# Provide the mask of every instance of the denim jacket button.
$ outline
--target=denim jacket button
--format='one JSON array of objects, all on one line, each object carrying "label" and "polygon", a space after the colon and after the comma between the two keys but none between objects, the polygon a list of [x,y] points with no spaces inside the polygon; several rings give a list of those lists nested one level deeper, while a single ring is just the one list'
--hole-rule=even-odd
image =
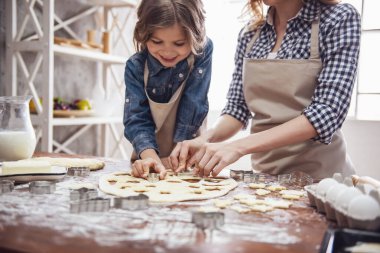
[{"label": "denim jacket button", "polygon": [[157,93],[156,92],[156,89],[155,88],[152,90],[153,94]]},{"label": "denim jacket button", "polygon": [[192,137],[196,138],[194,137],[198,136],[194,133],[193,135],[192,133]]},{"label": "denim jacket button", "polygon": [[200,68],[198,71],[199,74],[202,74],[203,72],[202,68],[201,70]]},{"label": "denim jacket button", "polygon": [[130,100],[128,98],[124,100],[126,101],[124,102],[129,103]]},{"label": "denim jacket button", "polygon": [[183,78],[184,77],[183,73],[179,73],[179,78]]}]

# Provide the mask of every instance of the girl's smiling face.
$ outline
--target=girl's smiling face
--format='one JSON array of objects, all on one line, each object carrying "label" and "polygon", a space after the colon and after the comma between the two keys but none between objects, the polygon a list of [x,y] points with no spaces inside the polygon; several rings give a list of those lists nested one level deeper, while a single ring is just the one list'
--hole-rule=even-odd
[{"label": "girl's smiling face", "polygon": [[176,24],[170,27],[157,29],[155,30],[146,44],[148,50],[150,54],[158,60],[163,66],[168,67],[173,67],[179,62],[184,59],[188,57],[191,52],[191,47],[183,28],[180,25]]}]

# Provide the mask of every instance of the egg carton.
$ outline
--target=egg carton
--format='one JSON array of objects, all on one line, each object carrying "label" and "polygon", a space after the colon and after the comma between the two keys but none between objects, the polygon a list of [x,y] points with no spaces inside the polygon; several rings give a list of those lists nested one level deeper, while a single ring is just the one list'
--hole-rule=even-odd
[{"label": "egg carton", "polygon": [[317,209],[317,211],[325,215],[327,219],[337,222],[338,226],[342,228],[349,228],[376,231],[380,230],[380,188],[375,184],[354,180],[356,176],[348,177],[343,179],[342,175],[337,173],[331,178],[325,178],[316,184],[308,185],[304,187],[307,193],[309,200],[311,206]]}]

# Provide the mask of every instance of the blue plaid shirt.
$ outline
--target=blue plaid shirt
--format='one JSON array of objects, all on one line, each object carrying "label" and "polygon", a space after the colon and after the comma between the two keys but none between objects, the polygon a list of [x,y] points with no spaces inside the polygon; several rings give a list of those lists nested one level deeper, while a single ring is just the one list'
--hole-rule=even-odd
[{"label": "blue plaid shirt", "polygon": [[[359,15],[355,8],[349,4],[325,5],[316,0],[308,0],[296,16],[288,21],[286,33],[276,57],[278,59],[308,59],[310,55],[311,22],[318,17],[320,9],[319,51],[323,66],[318,78],[318,83],[313,95],[311,102],[301,113],[306,116],[318,133],[314,140],[322,143],[329,144],[333,135],[342,125],[348,112],[357,69],[361,28]],[[221,114],[228,114],[243,122],[246,128],[251,115],[244,98],[242,87],[242,76],[243,58],[265,59],[275,44],[276,35],[272,20],[273,8],[269,8],[266,21],[258,38],[250,51],[246,54],[246,48],[256,31],[244,32],[243,28],[239,35],[237,48],[235,56],[235,68],[227,97],[227,103]]]},{"label": "blue plaid shirt", "polygon": [[136,53],[128,59],[125,69],[125,83],[126,87],[124,111],[124,135],[132,144],[137,156],[146,149],[154,149],[159,153],[158,146],[156,142],[155,129],[155,124],[150,109],[148,99],[145,92],[144,85],[144,67],[146,61],[149,71],[149,75],[146,90],[150,98],[154,101],[160,103],[167,103],[185,79],[189,75],[185,85],[181,99],[178,107],[174,137],[174,142],[179,142],[185,140],[194,138],[197,132],[207,115],[209,107],[208,100],[208,92],[211,78],[212,58],[213,46],[212,41],[208,39],[202,54],[195,56],[193,69],[190,74],[187,58],[178,63],[174,67],[166,68],[146,50]]}]

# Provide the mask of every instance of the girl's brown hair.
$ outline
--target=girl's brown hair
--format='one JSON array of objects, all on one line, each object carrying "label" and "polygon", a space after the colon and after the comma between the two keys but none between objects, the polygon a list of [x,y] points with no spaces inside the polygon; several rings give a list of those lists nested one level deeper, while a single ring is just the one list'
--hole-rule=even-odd
[{"label": "girl's brown hair", "polygon": [[[243,15],[249,14],[254,22],[251,25],[252,28],[255,28],[259,26],[264,23],[265,19],[263,9],[263,0],[250,0],[245,7]],[[342,1],[340,0],[318,0],[321,2],[325,4],[337,4]]]},{"label": "girl's brown hair", "polygon": [[205,23],[203,4],[201,0],[142,0],[138,8],[137,15],[138,20],[134,32],[134,41],[137,52],[146,48],[146,44],[155,30],[161,28],[166,28],[178,24],[183,27],[187,38],[189,40],[192,51],[195,54],[201,53],[206,40]]}]

